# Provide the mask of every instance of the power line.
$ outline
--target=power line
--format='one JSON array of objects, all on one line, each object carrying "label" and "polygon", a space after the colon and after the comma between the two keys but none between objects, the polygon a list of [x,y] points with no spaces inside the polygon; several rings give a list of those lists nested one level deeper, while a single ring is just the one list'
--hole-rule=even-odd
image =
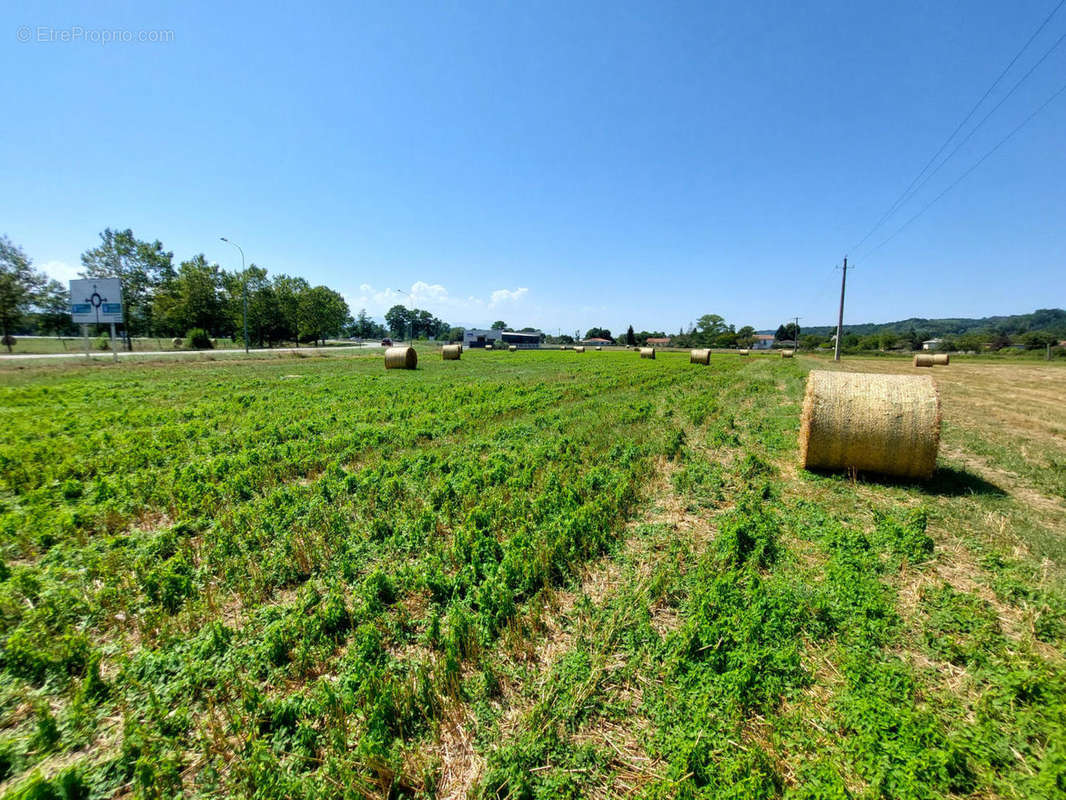
[{"label": "power line", "polygon": [[[925,174],[940,155],[976,112],[1031,44],[1065,3],[1066,0],[1061,0],[1037,28],[963,119],[946,139],[908,186],[856,245],[849,249],[855,253],[885,221],[913,194],[912,190]],[[987,119],[1047,57],[1062,42],[1061,37],[1023,77],[997,105],[967,136],[963,144]],[[958,151],[957,146],[937,168],[934,173]]]},{"label": "power line", "polygon": [[894,232],[866,254],[863,258],[868,258],[874,253],[894,238],[967,177],[1002,146],[1021,130],[1055,100],[1066,91],[1066,84],[1064,84],[1055,92],[1040,106],[989,150],[976,162],[923,207]]},{"label": "power line", "polygon": [[1033,66],[980,121],[964,138],[960,140],[952,150],[914,189],[908,196],[904,202],[914,196],[961,148],[984,123],[990,117],[1012,96],[1014,92],[1035,70],[1066,38],[1065,32],[1043,55]]}]

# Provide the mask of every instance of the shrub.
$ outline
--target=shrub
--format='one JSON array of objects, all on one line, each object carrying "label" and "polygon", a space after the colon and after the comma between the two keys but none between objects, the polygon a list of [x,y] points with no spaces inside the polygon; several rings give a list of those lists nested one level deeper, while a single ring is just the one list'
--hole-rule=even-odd
[{"label": "shrub", "polygon": [[96,345],[96,349],[103,351],[111,350],[110,343],[110,338],[108,334],[104,333],[97,338]]},{"label": "shrub", "polygon": [[185,339],[188,344],[189,349],[200,350],[213,349],[213,342],[209,335],[201,328],[192,328],[186,334]]}]

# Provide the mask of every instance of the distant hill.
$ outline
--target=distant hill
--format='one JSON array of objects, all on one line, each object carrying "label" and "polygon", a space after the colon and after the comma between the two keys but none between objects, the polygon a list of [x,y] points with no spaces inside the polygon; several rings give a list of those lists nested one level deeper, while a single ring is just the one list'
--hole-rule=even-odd
[{"label": "distant hill", "polygon": [[[929,338],[950,335],[960,335],[973,332],[1003,333],[1009,335],[1025,333],[1031,331],[1047,331],[1066,338],[1066,309],[1039,309],[1029,314],[975,318],[941,318],[935,319],[913,318],[887,323],[844,324],[845,332],[862,336],[888,332],[903,334],[912,330]],[[805,326],[801,328],[802,333],[825,336],[835,334],[836,326]],[[775,330],[767,330],[760,333],[774,334]]]}]

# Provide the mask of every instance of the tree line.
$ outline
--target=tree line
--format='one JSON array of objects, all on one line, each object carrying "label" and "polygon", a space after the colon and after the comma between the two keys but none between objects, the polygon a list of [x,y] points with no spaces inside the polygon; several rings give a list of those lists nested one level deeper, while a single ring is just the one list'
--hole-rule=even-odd
[{"label": "tree line", "polygon": [[[243,342],[245,297],[247,301],[247,325],[249,344],[270,346],[281,342],[316,343],[348,333],[355,323],[343,295],[327,286],[312,286],[306,279],[282,274],[269,276],[267,270],[253,263],[242,271],[226,271],[199,254],[174,266],[174,255],[158,241],[139,240],[131,230],[105,229],[100,235],[100,243],[81,254],[82,278],[117,278],[122,284],[124,321],[122,332],[128,348],[131,336],[180,337],[199,329],[211,337],[227,337]],[[5,236],[0,238],[0,326],[7,345],[15,334],[72,335],[79,331],[71,322],[69,288],[36,269],[24,251]]]}]

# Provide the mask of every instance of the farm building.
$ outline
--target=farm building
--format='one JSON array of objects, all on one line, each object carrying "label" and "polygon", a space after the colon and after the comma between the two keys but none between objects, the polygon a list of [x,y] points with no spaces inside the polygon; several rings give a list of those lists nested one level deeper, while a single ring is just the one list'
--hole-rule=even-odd
[{"label": "farm building", "polygon": [[544,336],[540,331],[528,332],[504,331],[501,334],[502,342],[508,345],[514,345],[520,349],[531,349],[538,348]]},{"label": "farm building", "polygon": [[528,332],[520,332],[496,329],[469,329],[464,332],[463,345],[468,348],[483,348],[489,345],[514,345],[520,349],[538,348],[544,336],[540,331]]},{"label": "farm building", "polygon": [[921,346],[923,350],[935,350],[940,348],[943,343],[943,339],[939,338],[935,338],[929,340],[923,341]]},{"label": "farm building", "polygon": [[772,348],[774,341],[774,336],[771,334],[755,334],[751,349],[762,350],[768,350]]},{"label": "farm building", "polygon": [[672,341],[670,337],[650,337],[646,340],[649,347],[654,347],[658,346],[662,347],[669,346]]},{"label": "farm building", "polygon": [[498,329],[465,329],[463,337],[463,344],[465,348],[483,348],[487,345],[494,344],[501,341],[502,331]]},{"label": "farm building", "polygon": [[599,337],[593,337],[581,340],[581,344],[592,346],[604,346],[614,344],[611,340]]}]

